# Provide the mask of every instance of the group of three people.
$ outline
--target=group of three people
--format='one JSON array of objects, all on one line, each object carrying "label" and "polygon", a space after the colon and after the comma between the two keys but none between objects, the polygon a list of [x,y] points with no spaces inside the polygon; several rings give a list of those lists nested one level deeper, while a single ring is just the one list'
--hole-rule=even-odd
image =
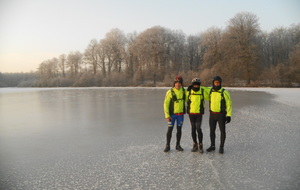
[{"label": "group of three people", "polygon": [[167,91],[164,102],[164,111],[165,117],[168,123],[168,128],[166,136],[166,146],[163,152],[169,152],[172,133],[176,121],[177,132],[176,137],[176,150],[183,151],[183,149],[180,144],[184,114],[188,113],[191,125],[191,133],[193,141],[193,147],[191,151],[194,152],[198,151],[203,154],[203,134],[201,129],[202,119],[205,108],[205,100],[209,102],[210,115],[209,117],[210,135],[211,145],[206,151],[210,152],[215,150],[215,139],[216,135],[215,133],[217,124],[218,122],[221,134],[220,136],[221,140],[220,144],[219,153],[224,154],[224,146],[226,135],[226,124],[231,121],[232,109],[232,104],[229,92],[222,87],[222,80],[220,76],[215,76],[212,81],[213,85],[212,87],[207,87],[201,86],[201,82],[199,78],[194,78],[191,84],[186,91],[183,87],[183,79],[181,76],[177,76],[174,81],[174,87]]}]

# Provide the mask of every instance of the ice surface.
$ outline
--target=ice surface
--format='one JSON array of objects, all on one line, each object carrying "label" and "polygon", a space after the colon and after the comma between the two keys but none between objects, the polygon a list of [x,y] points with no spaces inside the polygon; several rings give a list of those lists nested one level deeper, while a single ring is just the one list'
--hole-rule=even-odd
[{"label": "ice surface", "polygon": [[[300,107],[297,97],[300,97],[300,89],[245,89],[227,88],[231,93],[233,104],[233,113],[232,122],[227,125],[227,137],[225,145],[225,153],[221,155],[217,152],[200,154],[190,152],[192,144],[190,125],[187,115],[183,127],[182,146],[185,150],[181,152],[174,151],[176,134],[174,129],[170,153],[164,153],[165,137],[167,126],[165,122],[162,107],[163,101],[167,88],[53,88],[49,89],[0,89],[0,189],[213,189],[250,189],[300,189],[300,156],[299,145],[300,139],[299,116]],[[209,144],[208,112],[203,117],[204,148],[208,148]],[[219,131],[217,130],[217,146],[219,143]]]},{"label": "ice surface", "polygon": [[299,93],[300,95],[300,88],[225,88],[228,89],[233,90],[235,89],[245,91],[255,91],[266,92],[275,95],[275,100],[280,101],[278,102],[284,103],[291,106],[300,106]]}]

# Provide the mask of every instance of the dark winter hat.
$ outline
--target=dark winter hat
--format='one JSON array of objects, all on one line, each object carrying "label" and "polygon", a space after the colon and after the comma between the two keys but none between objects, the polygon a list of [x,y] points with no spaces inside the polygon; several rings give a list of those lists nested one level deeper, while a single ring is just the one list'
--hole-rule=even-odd
[{"label": "dark winter hat", "polygon": [[216,81],[220,81],[218,82],[222,83],[222,78],[220,76],[216,76],[214,77],[212,82]]}]

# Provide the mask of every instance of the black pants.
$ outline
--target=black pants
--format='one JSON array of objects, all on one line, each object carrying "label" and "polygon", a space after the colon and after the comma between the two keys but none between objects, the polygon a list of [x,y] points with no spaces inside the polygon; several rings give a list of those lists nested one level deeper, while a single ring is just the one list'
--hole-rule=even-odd
[{"label": "black pants", "polygon": [[[177,126],[176,142],[176,146],[180,145],[180,143],[182,132],[182,126]],[[172,132],[174,127],[168,127],[168,130],[166,135],[167,141],[167,145],[171,146],[170,145],[170,144],[172,136]]]},{"label": "black pants", "polygon": [[225,126],[226,118],[226,114],[216,114],[210,113],[209,122],[210,128],[210,132],[211,146],[215,146],[215,140],[216,134],[215,134],[217,122],[219,124],[219,128],[221,133],[220,138],[221,144],[220,142],[220,147],[224,147],[224,145],[226,137],[226,124]]},{"label": "black pants", "polygon": [[202,144],[203,137],[202,128],[201,130],[202,118],[202,114],[197,115],[191,114],[189,114],[190,121],[191,125],[191,135],[194,143],[197,143],[197,132],[198,134],[198,141],[200,145],[200,143]]}]

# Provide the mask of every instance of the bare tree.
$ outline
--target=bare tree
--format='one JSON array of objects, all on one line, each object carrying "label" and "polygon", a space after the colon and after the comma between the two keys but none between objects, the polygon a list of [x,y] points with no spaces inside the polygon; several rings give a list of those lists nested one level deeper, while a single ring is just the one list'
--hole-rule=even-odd
[{"label": "bare tree", "polygon": [[66,62],[67,56],[64,54],[63,54],[59,56],[59,61],[58,59],[59,64],[58,65],[62,73],[63,78],[65,78],[66,73],[65,68],[66,70]]},{"label": "bare tree", "polygon": [[78,75],[80,68],[81,70],[82,58],[82,54],[78,51],[74,52],[72,52],[68,55],[67,60],[67,65],[70,69],[71,75],[71,77],[76,77]]},{"label": "bare tree", "polygon": [[180,30],[170,31],[167,30],[167,34],[166,32],[167,38],[164,44],[168,44],[168,48],[167,50],[169,54],[168,59],[169,61],[170,59],[171,67],[171,71],[175,73],[178,73],[182,71],[182,70],[186,70],[185,64],[184,61],[186,50],[185,51],[186,39],[185,34],[181,31]]},{"label": "bare tree", "polygon": [[97,50],[97,54],[99,58],[99,62],[98,64],[100,68],[102,71],[103,78],[104,77],[106,77],[106,69],[107,71],[106,67],[107,69],[106,65],[106,61],[107,57],[106,59],[105,44],[105,40],[101,40],[99,44],[98,45]]},{"label": "bare tree", "polygon": [[126,63],[125,70],[125,71],[127,78],[133,79],[136,67],[134,65],[138,64],[137,63],[136,57],[134,57],[134,52],[133,54],[134,49],[132,48],[135,41],[137,37],[137,33],[135,32],[127,35],[127,39],[126,54],[126,60],[125,65]]},{"label": "bare tree", "polygon": [[205,49],[205,53],[203,57],[203,63],[202,68],[211,68],[215,65],[220,64],[222,64],[222,53],[223,53],[221,48],[222,30],[218,28],[215,27],[208,29],[206,32],[201,35],[203,39],[201,42],[201,46]]},{"label": "bare tree", "polygon": [[108,63],[107,62],[108,70],[109,75],[113,66],[114,68],[114,70],[118,72],[121,72],[122,66],[122,64],[125,60],[126,52],[125,54],[126,38],[124,34],[121,30],[117,29],[113,29],[108,33],[107,33],[105,38],[102,42],[103,47],[105,51],[105,53]]},{"label": "bare tree", "polygon": [[134,49],[133,54],[137,57],[138,63],[137,75],[139,76],[139,80],[144,79],[153,81],[154,86],[158,80],[163,80],[164,76],[166,61],[166,29],[159,26],[154,27],[150,28],[145,31],[137,36],[136,40],[132,48]]},{"label": "bare tree", "polygon": [[225,34],[223,42],[223,46],[224,54],[226,57],[226,62],[231,65],[231,70],[235,77],[246,80],[247,84],[250,84],[251,81],[255,79],[258,73],[259,69],[259,57],[257,41],[257,37],[260,31],[260,29],[257,16],[251,13],[247,12],[237,13],[236,16],[229,21]]},{"label": "bare tree", "polygon": [[269,51],[267,52],[270,59],[269,58],[270,63],[267,65],[275,66],[278,64],[282,63],[286,63],[288,59],[290,54],[295,46],[300,40],[300,25],[295,25],[289,29],[281,27],[279,28],[274,29],[268,36],[267,43],[268,43]]},{"label": "bare tree", "polygon": [[[56,58],[43,61],[38,68],[40,84],[49,85],[76,85],[80,86],[91,85],[116,85],[120,86],[131,85],[157,85],[158,81],[169,83],[174,74],[186,75],[187,80],[193,76],[198,77],[206,81],[211,79],[212,75],[222,75],[226,80],[226,85],[250,85],[265,84],[274,86],[291,85],[299,85],[300,71],[299,64],[300,24],[293,25],[289,28],[278,27],[269,33],[262,33],[256,15],[247,12],[243,12],[235,15],[229,22],[225,30],[213,27],[202,33],[186,36],[181,30],[172,30],[159,26],[149,28],[138,34],[136,32],[126,35],[120,30],[115,28],[108,32],[104,38],[98,41],[94,39],[90,41],[83,55],[79,52],[70,52],[67,56],[63,54]],[[67,78],[64,76],[72,76]]]},{"label": "bare tree", "polygon": [[290,53],[289,63],[290,61],[289,66],[290,73],[289,75],[291,79],[291,81],[300,85],[300,42],[297,43],[299,44],[296,44],[291,54]]},{"label": "bare tree", "polygon": [[86,63],[91,65],[92,66],[93,74],[96,75],[97,71],[98,61],[99,63],[99,58],[97,53],[98,49],[98,43],[96,39],[94,39],[90,41],[90,43],[84,53],[84,58],[83,58]]},{"label": "bare tree", "polygon": [[45,86],[53,86],[54,84],[52,83],[54,78],[58,77],[58,59],[54,57],[54,58],[44,61],[39,65],[38,70],[38,74],[42,85]]},{"label": "bare tree", "polygon": [[200,35],[189,35],[187,39],[187,52],[186,56],[188,60],[187,60],[189,64],[189,70],[197,70],[200,65],[201,59],[200,42],[201,42]]}]

